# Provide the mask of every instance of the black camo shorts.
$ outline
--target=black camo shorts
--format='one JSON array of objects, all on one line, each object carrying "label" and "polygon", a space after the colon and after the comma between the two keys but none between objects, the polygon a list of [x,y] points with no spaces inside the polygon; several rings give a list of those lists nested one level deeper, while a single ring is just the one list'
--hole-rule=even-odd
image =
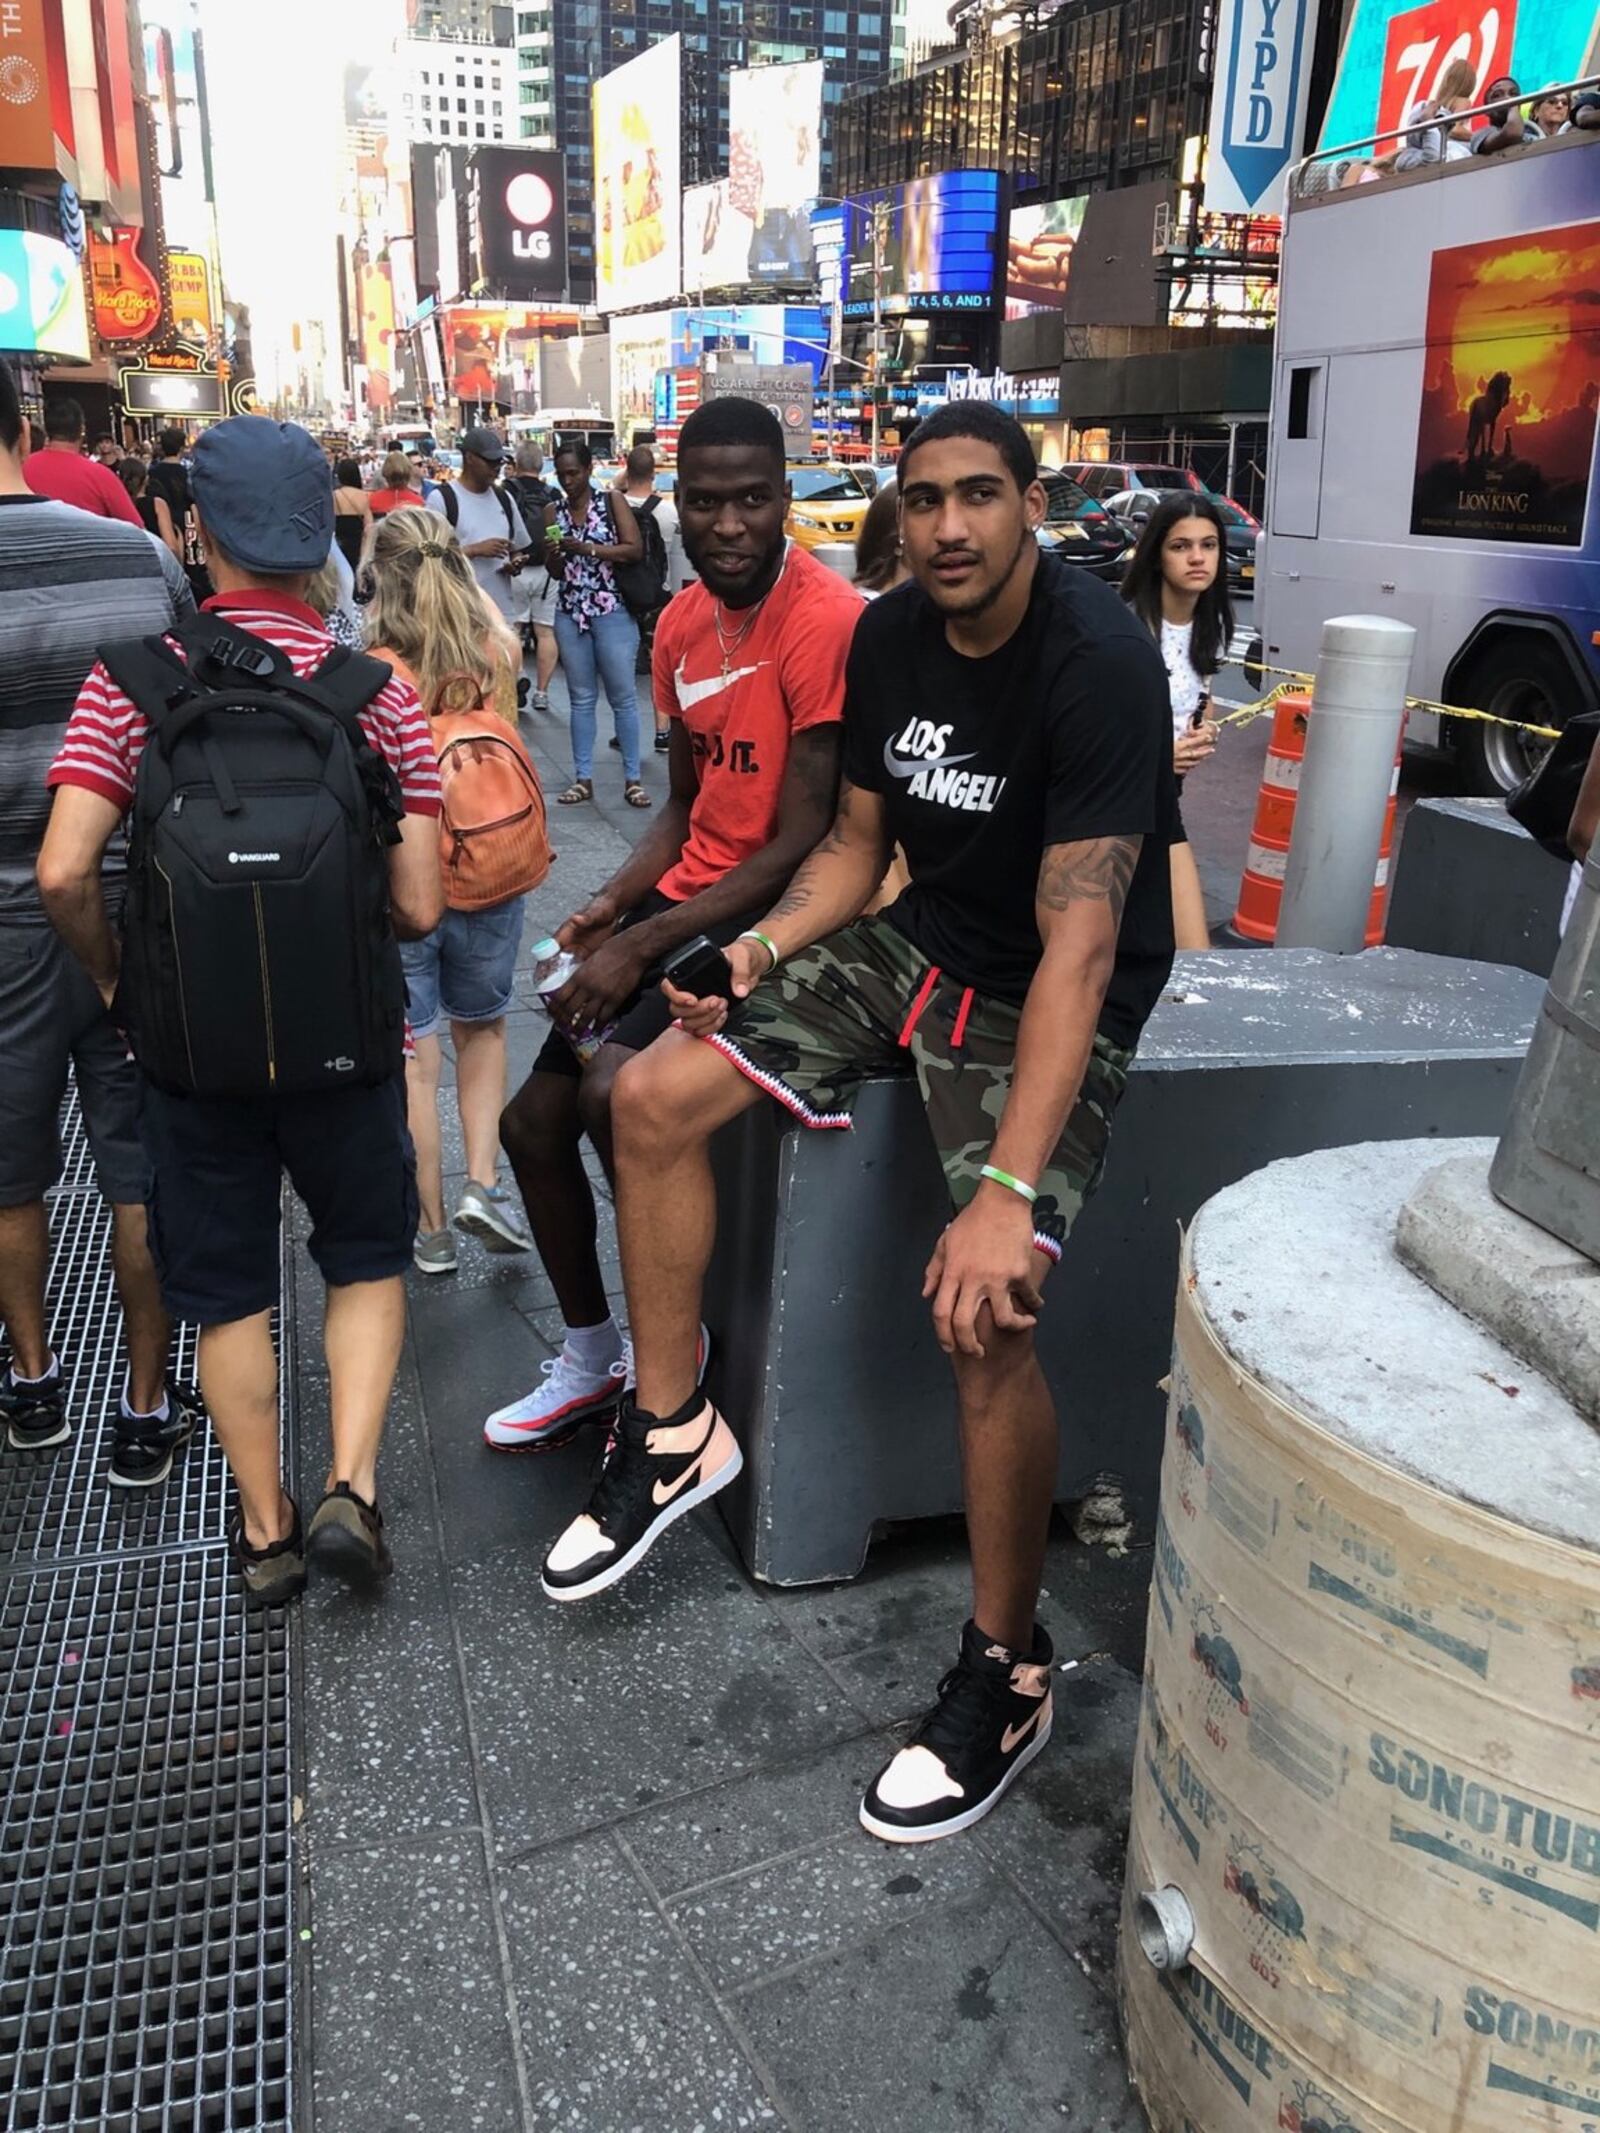
[{"label": "black camo shorts", "polygon": [[[952,1202],[958,1211],[973,1199],[1011,1087],[1021,1009],[945,979],[884,916],[859,919],[784,964],[733,1010],[723,1029],[705,1040],[810,1128],[849,1128],[855,1096],[866,1079],[914,1070]],[[1102,1174],[1113,1111],[1124,1090],[1132,1053],[1097,1035],[1077,1101],[1036,1189],[1035,1245],[1058,1261],[1073,1221]]]}]

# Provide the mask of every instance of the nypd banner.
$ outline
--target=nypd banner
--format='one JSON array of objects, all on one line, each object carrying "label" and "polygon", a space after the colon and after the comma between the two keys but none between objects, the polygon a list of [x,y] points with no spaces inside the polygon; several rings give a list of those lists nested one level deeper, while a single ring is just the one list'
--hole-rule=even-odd
[{"label": "nypd banner", "polygon": [[1313,0],[1220,0],[1204,202],[1214,212],[1275,214],[1282,211],[1287,170],[1301,152],[1314,26]]}]

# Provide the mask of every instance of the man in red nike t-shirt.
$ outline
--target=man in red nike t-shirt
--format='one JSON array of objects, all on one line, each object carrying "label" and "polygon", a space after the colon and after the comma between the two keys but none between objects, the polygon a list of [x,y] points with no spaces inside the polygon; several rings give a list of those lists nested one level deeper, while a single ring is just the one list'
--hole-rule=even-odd
[{"label": "man in red nike t-shirt", "polygon": [[610,1309],[595,1242],[596,1212],[578,1144],[586,1130],[610,1170],[610,1084],[624,1061],[660,1036],[671,1017],[657,986],[661,962],[699,934],[725,945],[772,903],[831,821],[838,780],[845,658],[864,603],[849,585],[784,538],[788,493],[783,437],[776,417],[753,402],[731,397],[708,402],[685,421],[679,442],[677,502],[684,548],[700,579],[670,603],[656,630],[653,660],[654,703],[671,714],[670,798],[622,868],[560,930],[558,937],[583,963],[554,1005],[571,1030],[610,1033],[587,1067],[558,1028],[502,1117],[501,1134],[565,1322],[564,1346],[533,1391],[487,1418],[485,1438],[500,1449],[546,1446],[613,1412],[631,1377],[624,1339]]}]

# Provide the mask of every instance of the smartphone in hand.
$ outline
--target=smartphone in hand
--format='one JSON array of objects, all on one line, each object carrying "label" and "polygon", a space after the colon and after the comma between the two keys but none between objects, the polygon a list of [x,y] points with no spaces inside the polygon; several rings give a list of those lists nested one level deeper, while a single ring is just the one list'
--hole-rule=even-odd
[{"label": "smartphone in hand", "polygon": [[725,954],[702,934],[694,938],[675,951],[662,965],[662,976],[674,989],[697,998],[720,998],[731,1003],[733,998],[731,967]]}]

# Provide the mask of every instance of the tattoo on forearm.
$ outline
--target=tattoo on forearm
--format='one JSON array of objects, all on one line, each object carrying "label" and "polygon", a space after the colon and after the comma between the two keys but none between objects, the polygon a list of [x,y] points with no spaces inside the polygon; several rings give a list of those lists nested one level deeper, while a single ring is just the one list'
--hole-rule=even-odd
[{"label": "tattoo on forearm", "polygon": [[1120,923],[1128,887],[1135,869],[1143,840],[1137,836],[1109,837],[1053,846],[1045,852],[1037,882],[1036,902],[1047,910],[1060,911],[1075,903],[1100,902],[1110,906],[1114,923]]},{"label": "tattoo on forearm", "polygon": [[808,879],[813,863],[808,859],[797,872],[784,894],[771,908],[768,914],[769,919],[778,919],[797,914],[808,906],[812,900],[813,885]]}]

